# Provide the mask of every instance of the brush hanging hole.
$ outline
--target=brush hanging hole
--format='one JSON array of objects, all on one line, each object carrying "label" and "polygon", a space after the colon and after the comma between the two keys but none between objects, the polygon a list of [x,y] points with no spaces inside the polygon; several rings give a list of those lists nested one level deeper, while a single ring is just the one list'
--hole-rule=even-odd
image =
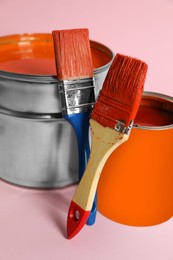
[{"label": "brush hanging hole", "polygon": [[74,216],[76,220],[79,220],[80,218],[80,214],[79,210],[76,210]]}]

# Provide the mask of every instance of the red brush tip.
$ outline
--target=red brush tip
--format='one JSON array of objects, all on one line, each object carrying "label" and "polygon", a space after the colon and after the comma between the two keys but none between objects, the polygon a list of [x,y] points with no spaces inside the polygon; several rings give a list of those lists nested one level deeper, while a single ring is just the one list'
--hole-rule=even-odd
[{"label": "red brush tip", "polygon": [[89,38],[89,33],[88,29],[84,28],[82,29],[74,29],[60,30],[56,30],[52,32],[53,38],[55,57],[57,72],[57,76],[59,80],[74,80],[82,78],[88,78],[93,77],[93,70],[92,57]]},{"label": "red brush tip", "polygon": [[70,206],[68,214],[67,223],[67,238],[70,239],[74,237],[82,228],[86,223],[90,213],[90,211],[86,211],[82,209],[79,205],[72,201],[70,205]]},{"label": "red brush tip", "polygon": [[95,105],[92,114],[91,118],[92,118],[105,127],[108,126],[114,129],[116,120],[119,120],[125,123],[127,127],[132,119],[134,121],[142,96],[148,65],[142,61],[125,55],[117,54],[109,70],[103,85],[101,92]]}]

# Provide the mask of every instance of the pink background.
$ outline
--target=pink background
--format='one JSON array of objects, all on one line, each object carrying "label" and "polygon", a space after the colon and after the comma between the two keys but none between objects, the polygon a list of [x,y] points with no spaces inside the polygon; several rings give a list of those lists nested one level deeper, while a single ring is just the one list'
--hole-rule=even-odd
[{"label": "pink background", "polygon": [[[69,242],[65,237],[66,215],[75,187],[53,190],[31,190],[17,187],[0,181],[0,260],[28,260],[83,259],[152,260],[173,260],[173,219],[156,226],[143,228],[131,227],[112,222],[98,213],[96,224],[91,227],[86,226],[79,235]],[[148,63],[149,69],[145,89],[173,96],[173,0],[130,0],[110,0],[104,1],[92,0],[51,0],[47,1],[35,0],[26,1],[22,0],[0,0],[0,35],[35,32],[50,32],[54,29],[85,27],[89,28],[91,39],[101,42],[110,47],[113,51],[143,59]]]}]

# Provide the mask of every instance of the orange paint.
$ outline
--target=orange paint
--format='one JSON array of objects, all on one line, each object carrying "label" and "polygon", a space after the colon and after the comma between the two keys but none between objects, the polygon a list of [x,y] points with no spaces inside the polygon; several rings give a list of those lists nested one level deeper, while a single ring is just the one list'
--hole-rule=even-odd
[{"label": "orange paint", "polygon": [[172,160],[173,148],[173,110],[164,111],[164,107],[171,109],[173,104],[168,102],[162,102],[162,109],[157,107],[153,107],[148,103],[146,107],[145,98],[143,104],[141,107],[136,119],[136,123],[143,125],[151,125],[155,126],[166,125],[172,125],[172,127],[165,129],[156,130],[133,128],[129,140],[113,152],[106,163],[103,169],[98,187],[98,210],[104,215],[114,221],[124,224],[134,226],[147,226],[159,224],[171,218],[173,214],[173,165]]},{"label": "orange paint", "polygon": [[[51,34],[27,34],[23,35],[17,35],[2,37],[0,37],[0,70],[17,73],[39,75],[56,75],[55,60],[54,53],[53,42]],[[90,41],[94,69],[101,67],[110,62],[112,58],[112,53],[108,50],[105,51],[101,44]]]},{"label": "orange paint", "polygon": [[151,100],[150,98],[143,97],[141,104],[135,119],[135,124],[137,124],[143,126],[164,126],[173,124],[173,103],[168,101],[156,98]]},{"label": "orange paint", "polygon": [[169,125],[173,124],[173,113],[170,111],[162,111],[158,109],[150,107],[142,106],[141,106],[139,110],[135,119],[134,125],[135,124],[142,126],[162,126]]},{"label": "orange paint", "polygon": [[52,59],[42,59],[36,58],[34,59],[23,59],[6,61],[0,62],[0,70],[11,72],[24,74],[41,75],[55,75],[55,67],[54,60]]}]

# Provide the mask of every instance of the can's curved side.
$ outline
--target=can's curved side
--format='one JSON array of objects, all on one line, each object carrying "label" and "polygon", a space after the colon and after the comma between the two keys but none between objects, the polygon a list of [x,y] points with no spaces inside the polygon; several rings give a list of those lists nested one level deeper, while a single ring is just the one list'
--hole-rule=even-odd
[{"label": "can's curved side", "polygon": [[[33,100],[31,99],[32,93],[27,97],[33,102],[30,105],[31,110],[19,112],[17,99],[14,103],[15,111],[5,108],[5,102],[3,101],[0,107],[0,178],[17,185],[40,188],[62,187],[78,182],[78,158],[76,138],[75,134],[71,125],[62,118],[61,119],[61,114],[51,113],[46,114],[34,113],[32,112],[33,108],[36,110],[42,109],[41,104],[37,104],[38,96]],[[45,110],[50,110],[47,104],[55,103],[54,108],[59,109],[59,103],[56,97],[58,93],[56,89],[57,94],[46,97],[46,93],[41,93],[45,96],[44,100],[49,99],[49,102],[43,106]],[[107,69],[96,75],[95,79],[97,88],[96,89],[96,95],[98,95],[99,90],[101,87],[107,72]],[[51,88],[57,88],[57,84],[52,84]],[[2,91],[2,85],[0,85],[0,94]],[[3,87],[4,88],[9,81],[7,81]],[[17,83],[14,82],[14,90]],[[14,91],[14,101],[15,99],[15,89]],[[6,94],[6,98],[8,98],[8,94]],[[30,84],[25,82],[24,84]],[[22,102],[20,101],[20,107]]]},{"label": "can's curved side", "polygon": [[77,167],[78,163],[77,146],[73,130],[69,124],[63,119],[42,119],[21,118],[8,115],[0,114],[0,177],[5,180],[18,185],[33,187],[62,187],[78,181],[78,174]]}]

